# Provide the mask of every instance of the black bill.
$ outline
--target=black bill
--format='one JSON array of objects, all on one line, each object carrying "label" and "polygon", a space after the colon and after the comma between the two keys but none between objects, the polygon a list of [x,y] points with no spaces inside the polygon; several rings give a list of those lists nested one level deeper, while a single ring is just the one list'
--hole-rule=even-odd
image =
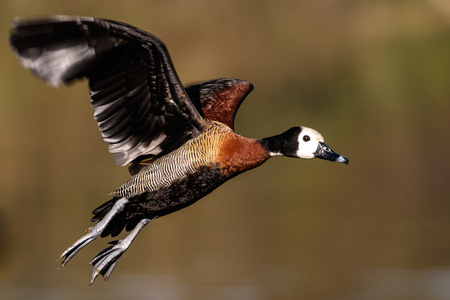
[{"label": "black bill", "polygon": [[319,142],[318,148],[314,154],[316,158],[319,158],[332,161],[335,162],[346,163],[344,164],[348,165],[349,161],[347,158],[335,152],[323,142]]}]

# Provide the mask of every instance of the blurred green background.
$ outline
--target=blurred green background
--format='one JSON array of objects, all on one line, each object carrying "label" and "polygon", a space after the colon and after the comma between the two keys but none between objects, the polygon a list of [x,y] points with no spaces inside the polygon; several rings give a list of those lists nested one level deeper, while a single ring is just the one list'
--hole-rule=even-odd
[{"label": "blurred green background", "polygon": [[[0,0],[0,299],[13,299],[374,299],[450,299],[450,0],[380,0],[253,1],[231,0],[102,1]],[[123,21],[147,30],[162,38],[168,47],[181,80],[187,84],[222,77],[241,78],[252,82],[255,88],[241,107],[236,120],[236,130],[247,137],[262,137],[277,134],[292,126],[307,125],[320,131],[332,148],[350,159],[349,166],[315,160],[311,161],[277,158],[232,180],[193,206],[152,222],[120,261],[110,280],[105,285],[100,278],[93,286],[88,286],[91,269],[88,263],[111,239],[97,240],[82,251],[62,270],[57,271],[59,254],[82,235],[90,225],[91,210],[109,199],[108,194],[128,178],[127,169],[114,166],[93,120],[86,81],[57,89],[50,88],[19,66],[8,45],[8,31],[12,17],[51,14],[87,15]]]}]

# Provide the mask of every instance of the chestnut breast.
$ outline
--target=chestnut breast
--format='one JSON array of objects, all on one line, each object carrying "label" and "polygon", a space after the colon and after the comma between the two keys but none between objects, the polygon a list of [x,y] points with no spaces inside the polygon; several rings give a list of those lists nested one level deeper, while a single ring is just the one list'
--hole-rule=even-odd
[{"label": "chestnut breast", "polygon": [[215,162],[219,165],[221,172],[228,176],[234,176],[245,171],[256,167],[265,162],[270,156],[266,149],[263,148],[257,140],[243,137],[231,131],[220,146],[219,152]]}]

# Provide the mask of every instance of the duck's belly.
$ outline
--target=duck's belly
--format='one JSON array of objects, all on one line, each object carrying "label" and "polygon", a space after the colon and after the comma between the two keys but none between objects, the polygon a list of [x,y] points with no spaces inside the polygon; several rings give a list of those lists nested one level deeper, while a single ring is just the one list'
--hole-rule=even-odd
[{"label": "duck's belly", "polygon": [[194,173],[188,175],[181,180],[173,183],[169,186],[155,191],[147,192],[135,196],[129,199],[130,201],[127,207],[127,219],[132,218],[149,218],[151,219],[165,215],[186,207],[194,203],[198,200],[211,192],[226,181],[229,178],[223,174],[217,167],[202,167]]}]

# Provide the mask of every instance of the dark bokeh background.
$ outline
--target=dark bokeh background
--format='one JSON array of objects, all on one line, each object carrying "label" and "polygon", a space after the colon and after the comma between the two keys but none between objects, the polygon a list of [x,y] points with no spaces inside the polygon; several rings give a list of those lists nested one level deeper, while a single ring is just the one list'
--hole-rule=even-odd
[{"label": "dark bokeh background", "polygon": [[[9,299],[390,299],[395,300],[450,299],[450,3],[438,0],[406,0],[228,1],[98,1],[2,0],[0,7],[0,299]],[[105,246],[108,239],[97,240],[86,248],[63,270],[57,271],[59,254],[84,233],[94,208],[108,199],[108,194],[128,178],[127,169],[114,166],[92,118],[86,81],[54,90],[20,67],[9,48],[7,40],[10,21],[14,16],[32,16],[49,14],[89,15],[124,21],[145,29],[161,37],[166,42],[182,82],[191,83],[221,77],[243,78],[252,82],[255,88],[241,108],[236,121],[236,131],[251,138],[277,134],[294,125],[307,125],[322,132],[331,148],[350,158],[350,166],[315,160],[311,161],[277,158],[229,182],[192,207],[155,221],[141,233],[106,284],[100,280],[89,287],[90,259]]]}]

